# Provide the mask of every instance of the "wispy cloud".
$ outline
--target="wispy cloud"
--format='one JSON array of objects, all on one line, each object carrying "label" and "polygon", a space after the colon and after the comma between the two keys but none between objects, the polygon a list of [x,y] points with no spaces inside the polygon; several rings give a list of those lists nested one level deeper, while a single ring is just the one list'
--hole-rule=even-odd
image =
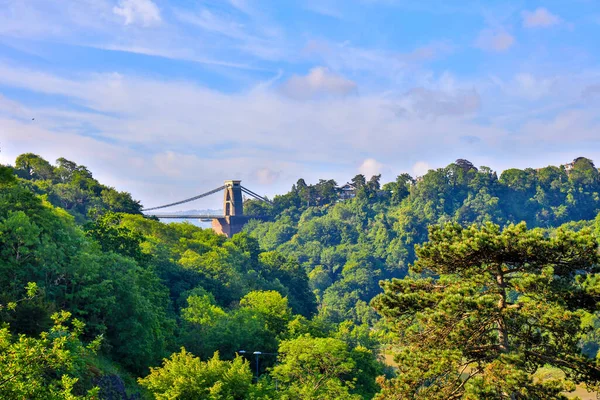
[{"label": "wispy cloud", "polygon": [[600,83],[596,84],[592,84],[584,88],[582,92],[582,97],[585,99],[589,99],[593,97],[600,96]]},{"label": "wispy cloud", "polygon": [[185,11],[176,11],[175,14],[180,21],[191,24],[208,32],[221,35],[233,39],[241,40],[247,37],[248,33],[244,31],[243,24],[237,22],[230,18],[226,18],[215,14],[207,9],[203,9],[196,13]]},{"label": "wispy cloud", "polygon": [[45,35],[48,36],[57,36],[65,33],[66,29],[60,22],[48,17],[48,13],[44,10],[39,9],[24,2],[16,2],[11,1],[7,2],[0,2],[0,35],[6,35],[16,37],[37,37]]},{"label": "wispy cloud", "polygon": [[[4,139],[21,144],[11,154],[27,150],[28,143],[14,141],[21,131],[34,132],[40,130],[58,146],[66,146],[74,135],[88,136],[93,132],[93,138],[76,141],[88,155],[101,142],[103,147],[118,146],[129,158],[141,160],[148,171],[143,173],[144,179],[163,186],[170,176],[185,181],[189,170],[211,170],[211,176],[218,181],[237,174],[258,185],[271,180],[276,187],[302,171],[310,171],[309,165],[334,164],[339,171],[349,173],[364,162],[366,153],[376,155],[377,163],[366,163],[375,170],[380,163],[395,169],[408,168],[417,161],[427,161],[442,153],[455,158],[465,155],[465,136],[476,138],[467,145],[487,154],[507,151],[521,141],[530,142],[533,129],[522,120],[510,129],[501,125],[486,125],[464,117],[480,111],[480,94],[457,83],[443,82],[436,88],[417,88],[402,96],[368,95],[330,98],[327,102],[312,101],[300,102],[287,100],[275,90],[267,87],[242,93],[226,94],[187,82],[138,78],[122,74],[104,74],[66,78],[42,72],[0,64],[0,85],[8,85],[39,93],[69,97],[72,103],[81,105],[90,111],[68,112],[59,108],[31,108],[36,115],[35,128],[24,128],[26,121],[5,119],[0,128]],[[572,135],[572,140],[592,140],[591,132],[600,127],[589,115],[591,108],[582,122],[568,116],[551,120],[538,119],[535,128],[551,130],[547,139],[535,137],[551,146],[559,134],[569,129],[569,123],[582,131],[579,138]],[[312,84],[343,92],[351,88],[351,83],[322,69],[299,78],[314,79]],[[127,166],[126,179],[139,179],[140,172]],[[411,113],[398,114],[398,105],[410,105]],[[210,160],[190,154],[210,155]],[[7,107],[21,107],[12,101]],[[343,174],[335,177],[342,180],[349,177]],[[150,195],[143,189],[143,196]]]},{"label": "wispy cloud", "polygon": [[113,12],[117,15],[122,16],[126,25],[138,23],[144,26],[150,26],[161,22],[161,17],[159,9],[155,3],[151,0],[120,0],[118,6],[113,7]]},{"label": "wispy cloud", "polygon": [[375,175],[381,174],[384,167],[384,165],[373,158],[368,158],[363,161],[357,170],[363,175],[368,178]]},{"label": "wispy cloud", "polygon": [[[0,0],[0,36],[39,40],[52,39],[65,44],[141,54],[251,70],[266,70],[256,64],[264,61],[284,58],[284,34],[274,25],[250,18],[263,18],[251,8],[240,0],[234,1],[227,7],[240,13],[244,10],[245,22],[239,21],[231,15],[202,9],[198,12],[169,7],[165,13],[151,0],[86,0],[64,3],[33,0],[27,4],[19,0]],[[253,60],[239,56],[245,54],[251,56]],[[226,41],[215,40],[215,36]],[[277,70],[270,67],[269,71]]]},{"label": "wispy cloud", "polygon": [[545,8],[538,8],[533,11],[523,11],[522,14],[523,22],[523,26],[527,28],[542,28],[557,25],[561,22],[561,18],[553,14]]},{"label": "wispy cloud", "polygon": [[[263,59],[272,60],[277,60],[282,58],[288,51],[283,44],[284,37],[284,33],[276,27],[262,24],[255,20],[251,24],[243,23],[228,14],[218,14],[205,8],[203,8],[196,12],[180,10],[175,10],[175,16],[179,21],[193,26],[200,29],[206,33],[230,40],[228,46]],[[237,7],[243,7],[238,4]]]},{"label": "wispy cloud", "polygon": [[422,64],[442,57],[452,52],[454,48],[449,42],[435,42],[424,46],[418,47],[411,51],[405,52],[359,47],[347,42],[340,43],[323,40],[310,40],[304,48],[303,52],[307,57],[336,71],[359,72],[365,72],[374,77],[382,77],[396,81],[402,80],[407,73],[417,68]]},{"label": "wispy cloud", "polygon": [[175,48],[169,48],[147,47],[132,45],[119,45],[107,44],[109,45],[89,46],[105,50],[115,51],[139,54],[153,56],[175,60],[181,60],[190,61],[201,64],[224,67],[243,70],[270,72],[270,69],[262,68],[245,63],[238,63],[204,57],[189,49]]},{"label": "wispy cloud", "polygon": [[319,0],[315,1],[311,0],[307,2],[305,6],[304,6],[306,10],[313,12],[320,15],[337,19],[343,19],[344,15],[342,11],[339,7],[332,3],[325,0]]},{"label": "wispy cloud", "polygon": [[344,96],[355,91],[357,87],[356,83],[341,76],[335,74],[325,67],[316,67],[310,70],[308,74],[304,76],[294,75],[280,87],[282,92],[288,96],[298,99],[307,99],[323,95]]},{"label": "wispy cloud", "polygon": [[[167,0],[85,0],[61,2],[44,0],[0,0],[0,160],[13,161],[18,152],[35,151],[51,159],[66,155],[88,165],[111,184],[118,184],[145,200],[172,200],[235,176],[263,188],[268,195],[285,189],[301,175],[310,181],[329,176],[343,182],[357,172],[383,173],[386,180],[397,172],[413,170],[420,173],[464,156],[497,168],[567,160],[583,148],[587,156],[600,159],[598,110],[600,73],[593,62],[595,54],[582,30],[565,30],[547,42],[547,34],[526,38],[523,28],[567,25],[558,14],[586,23],[586,30],[599,29],[586,18],[575,19],[575,11],[555,2],[551,12],[543,8],[523,12],[520,2],[492,5],[470,0],[454,5],[442,0],[423,2],[396,0],[345,2],[337,0],[269,2],[254,0],[208,0],[200,2],[178,2]],[[451,15],[453,29],[442,29],[440,23]],[[535,155],[525,150],[535,144],[539,150]],[[189,171],[210,171],[205,174],[189,176]],[[75,60],[71,51],[86,55]]]},{"label": "wispy cloud", "polygon": [[481,98],[478,92],[473,89],[469,90],[457,90],[450,92],[446,91],[432,90],[420,87],[412,89],[403,96],[400,110],[402,114],[417,115],[423,117],[458,116],[467,115],[472,115],[478,112],[481,106]]},{"label": "wispy cloud", "polygon": [[485,51],[502,52],[506,51],[512,47],[515,43],[515,39],[513,35],[504,30],[498,30],[486,29],[481,31],[475,43],[475,45]]}]

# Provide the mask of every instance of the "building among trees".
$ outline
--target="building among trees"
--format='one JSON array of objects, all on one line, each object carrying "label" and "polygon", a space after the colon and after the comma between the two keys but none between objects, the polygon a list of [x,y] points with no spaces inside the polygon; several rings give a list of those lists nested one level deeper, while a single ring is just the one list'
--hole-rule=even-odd
[{"label": "building among trees", "polygon": [[357,189],[355,185],[351,183],[347,183],[342,186],[337,187],[338,193],[339,193],[339,197],[341,200],[345,200],[354,198],[356,195],[356,191]]}]

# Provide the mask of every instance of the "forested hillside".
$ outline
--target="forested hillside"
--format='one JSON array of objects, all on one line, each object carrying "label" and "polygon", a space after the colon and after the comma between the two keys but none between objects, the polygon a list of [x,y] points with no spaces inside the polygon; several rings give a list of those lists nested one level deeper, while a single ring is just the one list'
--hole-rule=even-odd
[{"label": "forested hillside", "polygon": [[337,322],[350,319],[358,323],[369,318],[367,303],[380,290],[378,280],[404,276],[408,270],[408,265],[415,261],[414,245],[427,241],[429,225],[456,222],[464,226],[489,222],[504,226],[510,223],[525,221],[528,227],[552,228],[568,223],[574,228],[589,226],[600,210],[600,174],[591,160],[580,158],[567,165],[523,170],[510,169],[499,174],[486,167],[477,168],[464,159],[416,178],[403,173],[393,182],[381,184],[379,175],[366,180],[364,176],[358,175],[351,180],[356,188],[356,197],[350,201],[339,201],[335,188],[337,182],[324,180],[309,186],[301,178],[288,194],[274,197],[274,206],[256,202],[247,205],[248,212],[257,215],[270,215],[270,221],[265,223],[256,221],[248,225],[246,231],[257,239],[262,249],[276,250],[299,261],[308,273],[311,288],[319,298],[320,313],[329,320]]},{"label": "forested hillside", "polygon": [[[247,201],[244,212],[262,217],[230,239],[186,223],[163,224],[140,214],[141,205],[128,194],[100,184],[85,167],[60,158],[54,166],[39,156],[28,154],[18,157],[13,167],[0,166],[0,399],[132,399],[327,399],[416,398],[420,399],[561,398],[561,392],[583,382],[592,390],[600,380],[597,363],[597,305],[600,298],[596,236],[600,227],[600,174],[591,160],[580,158],[566,166],[496,172],[462,160],[417,178],[405,174],[382,186],[379,177],[354,176],[355,198],[341,201],[336,182],[324,179],[312,186],[300,179],[288,194],[275,197],[272,204]],[[396,353],[395,363],[383,362],[386,349]],[[550,367],[559,374],[548,380],[540,372]]]}]

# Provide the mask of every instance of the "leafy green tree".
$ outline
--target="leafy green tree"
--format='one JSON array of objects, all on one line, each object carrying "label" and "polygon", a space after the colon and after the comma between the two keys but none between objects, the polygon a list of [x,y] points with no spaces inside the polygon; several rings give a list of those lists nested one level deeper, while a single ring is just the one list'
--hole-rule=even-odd
[{"label": "leafy green tree", "polygon": [[44,332],[37,338],[20,335],[14,338],[7,327],[0,328],[0,393],[2,398],[13,399],[52,400],[67,399],[71,400],[80,399],[97,399],[98,388],[88,390],[78,385],[78,381],[85,375],[89,356],[97,351],[99,341],[95,341],[86,346],[78,340],[83,330],[83,323],[74,319],[69,325],[70,313],[64,311],[53,315],[54,325],[48,332]]},{"label": "leafy green tree", "polygon": [[55,167],[41,157],[30,153],[18,156],[14,166],[18,175],[25,180],[27,186],[39,194],[48,194],[48,200],[54,205],[68,210],[81,223],[89,221],[90,216],[95,217],[102,214],[106,211],[134,213],[138,214],[142,211],[140,203],[132,199],[130,194],[125,192],[119,192],[112,188],[100,184],[86,167],[62,158],[57,159]]},{"label": "leafy green tree", "polygon": [[98,242],[101,246],[104,252],[114,252],[132,258],[141,263],[145,262],[149,259],[143,253],[140,246],[143,240],[141,233],[135,231],[121,224],[121,217],[118,213],[108,212],[93,222],[88,223],[85,227],[87,236]]},{"label": "leafy green tree", "polygon": [[17,182],[14,171],[12,168],[6,166],[0,165],[0,187],[6,187],[14,185]]},{"label": "leafy green tree", "polygon": [[573,161],[573,165],[572,169],[569,174],[569,180],[574,183],[579,184],[585,187],[589,187],[596,186],[600,179],[600,173],[591,160],[584,157],[579,157]]},{"label": "leafy green tree", "polygon": [[413,178],[407,173],[403,173],[397,177],[395,182],[391,182],[383,185],[383,190],[390,193],[390,200],[392,205],[399,205],[409,194],[410,190],[410,186],[415,182]]},{"label": "leafy green tree", "polygon": [[[540,230],[527,230],[525,224],[511,225],[502,230],[498,225],[489,224],[464,228],[457,224],[430,227],[429,242],[417,247],[418,259],[411,268],[411,275],[403,280],[397,279],[383,283],[384,293],[373,300],[373,305],[391,323],[398,334],[398,374],[396,378],[382,382],[383,390],[379,398],[452,399],[536,399],[563,398],[560,392],[573,388],[572,382],[584,382],[592,387],[600,381],[600,370],[594,361],[581,353],[580,340],[586,332],[581,322],[596,310],[599,290],[597,242],[588,229],[577,233],[558,229],[553,237],[548,237]],[[547,364],[564,372],[567,380],[544,382],[533,379],[533,372]]]},{"label": "leafy green tree", "polygon": [[214,298],[209,293],[202,296],[193,295],[187,298],[188,306],[182,310],[182,315],[185,320],[197,324],[211,327],[215,325],[219,319],[226,316],[226,312],[215,304]]},{"label": "leafy green tree", "polygon": [[477,171],[477,168],[469,161],[465,159],[457,159],[455,162],[455,164],[466,172],[473,170]]},{"label": "leafy green tree", "polygon": [[173,339],[174,317],[170,312],[170,304],[167,289],[152,271],[141,267],[132,259],[113,253],[102,254],[93,251],[80,254],[77,258],[77,267],[70,272],[68,286],[73,291],[65,296],[64,304],[77,315],[85,319],[88,326],[88,335],[102,334],[105,338],[104,348],[111,358],[130,371],[136,373],[141,373],[167,355]]},{"label": "leafy green tree", "polygon": [[288,305],[288,300],[279,293],[275,291],[253,291],[244,296],[240,301],[240,306],[253,311],[263,316],[265,320],[268,329],[272,331],[276,335],[283,333],[292,317],[292,312]]},{"label": "leafy green tree", "polygon": [[160,400],[174,399],[181,400],[194,400],[198,399],[219,400],[236,400],[256,398],[255,396],[263,388],[251,385],[253,376],[248,362],[238,356],[232,361],[221,360],[217,351],[210,360],[203,362],[182,348],[180,353],[174,353],[169,359],[165,359],[161,367],[152,368],[150,374],[144,378],[139,379],[139,383],[151,392],[155,399]]},{"label": "leafy green tree", "polygon": [[[241,350],[247,350],[269,352],[277,351],[278,341],[275,334],[268,326],[264,316],[247,308],[239,308],[230,311],[223,316],[219,316],[211,320],[205,319],[203,324],[195,322],[184,327],[182,342],[190,351],[204,358],[209,357],[214,351],[218,351],[227,359],[232,358]],[[267,359],[267,363],[262,363],[261,367],[266,367],[269,363]],[[188,318],[190,314],[186,311]]]},{"label": "leafy green tree", "polygon": [[351,182],[357,190],[358,190],[366,186],[366,179],[364,175],[362,174],[357,174],[353,179],[352,177]]},{"label": "leafy green tree", "polygon": [[49,316],[53,313],[51,301],[64,293],[64,274],[71,258],[78,253],[81,238],[72,223],[71,218],[66,212],[54,209],[30,192],[17,184],[0,191],[0,289],[0,302],[5,303],[15,301],[23,296],[25,285],[29,282],[35,283],[39,286],[41,294],[35,301],[29,302],[11,314],[8,320],[13,330],[18,333],[38,334],[49,327],[51,323]]},{"label": "leafy green tree", "polygon": [[2,313],[5,312],[11,312],[15,310],[18,304],[24,301],[30,301],[36,297],[39,293],[39,289],[36,283],[30,282],[25,286],[26,292],[24,297],[20,299],[4,304],[0,303],[0,321],[4,320]]},{"label": "leafy green tree", "polygon": [[142,208],[140,202],[133,200],[130,194],[126,192],[120,192],[110,187],[108,188],[103,188],[100,193],[100,197],[103,204],[103,207],[113,212],[121,213],[140,214]]},{"label": "leafy green tree", "polygon": [[525,170],[513,169],[504,170],[500,176],[499,181],[502,185],[504,190],[503,205],[504,211],[509,220],[518,222],[525,221],[530,224],[535,224],[534,216],[537,211],[537,204],[533,199],[536,194],[536,190],[537,178],[535,170],[530,168]]},{"label": "leafy green tree", "polygon": [[367,185],[369,192],[372,197],[376,196],[381,187],[380,181],[381,177],[381,174],[379,174],[371,177],[367,183]]},{"label": "leafy green tree", "polygon": [[56,163],[56,167],[54,169],[54,173],[56,178],[58,182],[62,183],[66,183],[71,181],[75,173],[78,169],[78,165],[74,162],[73,162],[61,157],[61,158],[57,159]]},{"label": "leafy green tree", "polygon": [[243,205],[244,209],[244,215],[250,217],[255,217],[263,219],[269,219],[273,217],[274,211],[274,207],[272,204],[259,200],[252,199],[250,200],[246,200]]},{"label": "leafy green tree", "polygon": [[186,269],[197,272],[200,277],[200,285],[213,294],[218,303],[224,305],[228,305],[237,300],[244,294],[245,288],[245,284],[243,275],[239,269],[241,263],[237,253],[232,248],[220,247],[215,247],[203,254],[201,254],[189,249],[184,252],[178,262],[180,266]]},{"label": "leafy green tree", "polygon": [[280,363],[272,368],[272,376],[282,382],[284,389],[283,399],[304,399],[308,400],[327,399],[361,399],[360,395],[350,393],[355,386],[350,374],[356,365],[349,352],[346,343],[340,340],[332,338],[313,338],[309,336],[302,336],[295,339],[282,342],[279,348],[280,358]]},{"label": "leafy green tree", "polygon": [[304,179],[300,178],[297,182],[295,186],[295,191],[302,202],[308,206],[310,206],[311,202],[312,199],[313,201],[313,191],[311,187],[307,185]]},{"label": "leafy green tree", "polygon": [[17,171],[23,178],[37,180],[46,180],[54,178],[54,169],[50,163],[38,155],[31,153],[26,153],[17,157],[15,164]]},{"label": "leafy green tree", "polygon": [[314,185],[314,189],[313,191],[315,198],[315,203],[318,205],[331,204],[337,197],[337,192],[336,190],[337,184],[333,179],[328,180],[320,179],[318,183]]},{"label": "leafy green tree", "polygon": [[303,315],[308,317],[316,313],[316,298],[309,288],[308,277],[304,268],[293,258],[284,256],[279,252],[274,251],[260,253],[259,258],[260,265],[259,268],[261,276],[266,280],[280,283],[283,286],[280,291],[288,298],[289,304],[293,312]]}]

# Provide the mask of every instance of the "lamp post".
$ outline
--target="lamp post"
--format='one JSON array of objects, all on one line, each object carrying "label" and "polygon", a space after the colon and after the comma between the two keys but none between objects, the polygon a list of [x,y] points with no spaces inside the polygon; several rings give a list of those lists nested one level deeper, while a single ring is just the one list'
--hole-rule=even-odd
[{"label": "lamp post", "polygon": [[256,377],[258,383],[259,377],[259,356],[263,353],[259,351],[256,351],[253,353],[256,357]]},{"label": "lamp post", "polygon": [[258,351],[250,352],[243,350],[236,352],[243,355],[248,354],[252,354],[256,356],[256,380],[258,384],[258,382],[260,374],[259,365],[259,357],[262,355],[278,355],[278,353],[269,353]]}]

